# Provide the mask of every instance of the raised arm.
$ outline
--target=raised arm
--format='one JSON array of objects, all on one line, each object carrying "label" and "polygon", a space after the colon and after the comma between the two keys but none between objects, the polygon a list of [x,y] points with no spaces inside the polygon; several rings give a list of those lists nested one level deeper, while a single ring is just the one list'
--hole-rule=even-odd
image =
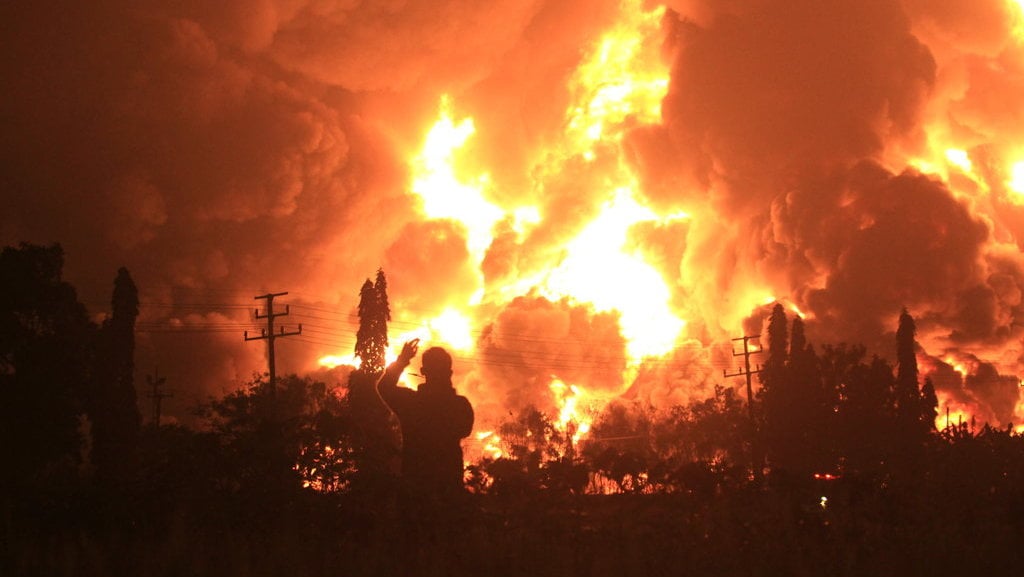
[{"label": "raised arm", "polygon": [[380,395],[385,402],[391,405],[398,391],[398,382],[402,373],[418,352],[419,339],[413,339],[404,343],[402,350],[397,359],[388,366],[378,381],[377,386]]}]

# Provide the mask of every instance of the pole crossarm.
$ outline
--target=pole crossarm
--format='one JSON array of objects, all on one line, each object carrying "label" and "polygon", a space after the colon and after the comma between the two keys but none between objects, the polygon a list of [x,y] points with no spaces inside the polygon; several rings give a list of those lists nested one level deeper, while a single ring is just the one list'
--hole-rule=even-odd
[{"label": "pole crossarm", "polygon": [[147,396],[153,400],[152,421],[156,427],[160,427],[162,399],[173,397],[173,393],[166,392],[160,390],[161,386],[166,382],[166,378],[159,376],[158,368],[155,368],[153,375],[146,375],[147,384],[153,389]]},{"label": "pole crossarm", "polygon": [[279,327],[279,331],[275,332],[274,319],[289,315],[290,311],[289,305],[285,305],[285,312],[274,312],[274,298],[287,295],[288,291],[255,296],[254,300],[266,300],[265,313],[261,313],[259,308],[254,309],[255,318],[259,320],[266,319],[267,324],[266,328],[261,328],[259,336],[249,336],[248,331],[244,331],[243,336],[244,341],[267,340],[269,379],[269,390],[272,397],[276,392],[276,374],[274,341],[278,338],[298,335],[302,334],[302,326],[300,322],[296,330],[286,330],[284,326]]},{"label": "pole crossarm", "polygon": [[756,424],[753,409],[752,375],[760,373],[761,369],[760,365],[751,370],[750,355],[762,353],[760,346],[753,350],[750,349],[750,341],[759,339],[759,335],[746,335],[746,336],[730,339],[734,342],[743,341],[743,352],[732,351],[732,357],[744,356],[744,365],[742,369],[730,374],[723,368],[723,378],[739,376],[746,376],[747,401],[748,407],[748,417],[750,422],[752,438],[752,467],[755,479],[761,480],[761,458],[759,448],[756,441]]}]

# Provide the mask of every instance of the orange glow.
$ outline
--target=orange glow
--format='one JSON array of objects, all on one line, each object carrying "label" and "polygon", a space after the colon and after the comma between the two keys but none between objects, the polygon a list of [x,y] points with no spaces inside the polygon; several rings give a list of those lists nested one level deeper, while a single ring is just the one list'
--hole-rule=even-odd
[{"label": "orange glow", "polygon": [[636,362],[647,356],[659,356],[670,352],[686,323],[669,309],[670,291],[660,274],[638,255],[623,252],[627,231],[632,224],[645,220],[656,220],[656,215],[635,201],[631,189],[619,189],[614,199],[607,203],[604,209],[566,248],[566,258],[545,280],[543,294],[555,300],[566,296],[579,301],[592,303],[598,311],[616,310],[621,314],[620,322],[630,358]]},{"label": "orange glow", "polygon": [[587,161],[595,159],[594,144],[604,140],[618,141],[622,133],[617,126],[631,116],[646,124],[660,119],[662,100],[668,88],[668,73],[660,66],[644,66],[652,49],[644,44],[656,34],[664,13],[664,6],[644,13],[641,0],[624,0],[622,7],[622,18],[593,48],[578,68],[570,85],[576,101],[567,114],[567,137]]},{"label": "orange glow", "polygon": [[938,413],[936,417],[935,424],[936,429],[940,431],[945,429],[949,426],[958,426],[962,424],[970,424],[973,416],[970,407],[956,401],[946,394],[940,391],[936,391],[938,402]]},{"label": "orange glow", "polygon": [[1010,177],[1007,183],[1008,188],[1013,192],[1019,195],[1024,195],[1024,161],[1020,161],[1013,163],[1010,169]]},{"label": "orange glow", "polygon": [[[598,214],[565,247],[565,257],[552,269],[529,280],[540,285],[541,294],[554,299],[568,297],[578,302],[591,303],[598,311],[618,311],[631,367],[635,367],[646,357],[657,357],[670,353],[686,324],[670,307],[671,291],[660,274],[642,255],[627,248],[627,236],[632,226],[642,222],[666,223],[691,218],[687,213],[658,214],[640,200],[636,178],[622,161],[615,161],[608,176],[604,202]],[[659,57],[655,42],[664,8],[644,12],[640,0],[625,0],[620,20],[586,55],[570,81],[570,89],[575,101],[566,112],[567,131],[564,139],[544,158],[596,160],[599,145],[602,154],[621,154],[619,146],[627,118],[644,124],[660,121],[660,107],[668,86],[668,70]],[[558,173],[562,168],[560,162],[538,166],[539,174]]]},{"label": "orange glow", "polygon": [[966,173],[971,173],[973,169],[973,164],[966,151],[960,149],[950,148],[945,151],[945,158],[952,164],[959,168]]},{"label": "orange glow", "polygon": [[[464,230],[471,268],[482,270],[488,258],[512,256],[513,265],[485,278],[482,271],[465,293],[474,295],[403,320],[404,331],[391,335],[390,361],[409,337],[455,350],[471,363],[483,354],[475,348],[494,313],[523,295],[562,300],[616,317],[626,356],[620,390],[625,390],[648,367],[665,360],[685,341],[700,340],[706,346],[739,334],[752,311],[779,301],[790,315],[813,321],[806,289],[828,289],[835,263],[826,252],[807,251],[808,267],[799,287],[786,287],[787,277],[771,277],[765,261],[758,262],[738,246],[760,247],[756,238],[743,245],[744,230],[708,205],[675,199],[676,207],[644,188],[651,177],[635,168],[632,135],[662,124],[662,104],[668,92],[670,68],[663,53],[665,7],[646,10],[643,0],[622,0],[616,22],[580,53],[574,69],[564,77],[565,109],[552,112],[559,122],[557,131],[530,125],[528,141],[538,144],[523,154],[524,176],[512,191],[497,179],[504,167],[486,165],[497,129],[469,116],[458,92],[440,95],[435,116],[423,120],[421,145],[408,156],[408,190],[420,207],[419,219],[453,221]],[[878,159],[895,174],[912,167],[941,183],[968,211],[1005,209],[1007,201],[1024,205],[1024,164],[1017,139],[957,116],[958,107],[965,108],[963,54],[950,55],[935,48],[936,90],[922,106],[913,139],[887,139]],[[561,428],[576,427],[574,438],[584,435],[590,423],[579,414],[582,398],[599,408],[603,401],[586,395],[598,387],[565,374],[552,374],[550,387]],[[982,247],[977,260],[1017,249],[1013,241],[1021,215],[981,215],[1001,242]],[[648,229],[671,230],[686,246],[684,256],[666,266],[641,238]],[[965,379],[975,368],[945,342],[922,331],[922,348],[945,361]],[[861,232],[879,225],[879,216],[860,207],[853,191],[836,205],[850,212]],[[942,397],[937,425],[944,429],[948,407],[951,423],[985,412]],[[713,254],[719,244],[730,248],[716,258],[737,259],[731,271],[703,270],[711,257],[694,256],[703,251]],[[1017,33],[1023,39],[1024,0],[1009,0]],[[323,356],[324,367],[350,363],[350,356]],[[579,198],[579,213],[566,218],[566,197]],[[496,434],[478,440],[492,447],[484,452],[498,455]],[[579,179],[579,195],[565,193],[567,179]],[[1024,47],[1010,43],[1004,50],[1019,60]],[[710,182],[704,196],[728,195]],[[998,367],[1007,374],[1018,369],[1008,360]],[[534,375],[546,375],[551,369],[529,366]],[[1024,418],[1024,404],[1017,404],[1016,415]]]},{"label": "orange glow", "polygon": [[947,356],[944,360],[944,362],[952,367],[956,372],[960,374],[961,378],[966,378],[967,374],[968,374],[966,366],[952,357]]},{"label": "orange glow", "polygon": [[1024,41],[1024,0],[1010,0],[1010,5],[1016,8],[1015,20],[1013,30],[1013,32],[1019,41]]},{"label": "orange glow", "polygon": [[574,385],[568,385],[556,378],[550,383],[550,390],[554,396],[559,409],[558,419],[555,423],[559,430],[571,434],[572,444],[576,444],[590,431],[592,424],[592,418],[582,413],[580,403],[584,395],[582,390]]},{"label": "orange glow", "polygon": [[490,431],[476,433],[475,438],[481,446],[481,450],[484,456],[494,459],[500,458],[505,454],[500,445],[502,440],[495,432]]},{"label": "orange glow", "polygon": [[341,366],[345,366],[358,367],[360,364],[359,358],[354,354],[342,355],[327,355],[323,356],[318,359],[318,364],[323,367],[331,369]]},{"label": "orange glow", "polygon": [[[533,185],[538,196],[567,169],[568,164],[580,159],[592,163],[601,176],[601,188],[589,192],[605,199],[591,219],[563,244],[563,250],[502,284],[478,287],[471,302],[457,303],[430,320],[416,320],[420,327],[391,337],[390,361],[406,339],[417,338],[473,354],[474,310],[481,305],[501,307],[517,297],[527,293],[589,305],[597,312],[617,311],[629,361],[622,381],[628,382],[644,358],[670,354],[687,324],[671,307],[672,290],[658,270],[629,241],[630,230],[639,223],[666,224],[691,218],[683,211],[655,212],[639,193],[637,178],[623,158],[622,137],[632,126],[660,121],[661,103],[668,88],[668,68],[660,56],[660,28],[664,7],[645,12],[641,0],[624,0],[619,21],[587,50],[567,85],[572,100],[566,110],[563,136],[537,155]],[[440,99],[438,116],[426,133],[421,149],[411,158],[411,192],[421,200],[424,218],[454,220],[466,229],[469,254],[480,264],[494,240],[494,225],[506,221],[520,237],[562,215],[548,215],[537,205],[503,206],[492,200],[489,171],[475,164],[474,139],[479,136],[474,119],[458,114],[455,100],[447,94]],[[559,395],[563,413],[572,411],[580,390],[574,387]],[[584,434],[590,423],[580,422],[576,415],[577,435]]]},{"label": "orange glow", "polygon": [[460,153],[476,130],[472,118],[464,118],[456,122],[453,117],[451,99],[445,94],[441,97],[439,117],[427,134],[422,149],[412,161],[413,178],[410,190],[422,199],[425,217],[432,219],[453,219],[465,226],[468,233],[468,247],[479,263],[491,241],[491,227],[504,216],[504,211],[486,198],[485,192],[491,178],[485,173],[478,173],[472,176],[464,176],[459,169]]}]

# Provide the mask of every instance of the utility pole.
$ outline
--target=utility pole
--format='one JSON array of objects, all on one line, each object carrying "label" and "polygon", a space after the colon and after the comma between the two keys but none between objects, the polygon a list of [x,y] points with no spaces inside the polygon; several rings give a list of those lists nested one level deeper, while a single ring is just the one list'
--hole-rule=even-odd
[{"label": "utility pole", "polygon": [[279,293],[269,293],[254,297],[255,300],[266,299],[266,313],[262,315],[257,307],[255,311],[255,319],[267,319],[267,327],[262,329],[260,336],[249,337],[246,330],[243,335],[245,341],[262,340],[267,340],[269,379],[269,391],[272,399],[276,394],[276,375],[274,342],[276,338],[297,335],[301,334],[302,330],[301,322],[296,331],[287,332],[283,326],[277,334],[274,330],[274,318],[286,316],[290,313],[289,305],[285,305],[285,311],[281,313],[274,313],[274,297],[288,295],[287,291]]},{"label": "utility pole", "polygon": [[148,396],[153,400],[153,406],[152,421],[158,429],[159,428],[161,419],[161,405],[164,398],[174,397],[173,393],[162,392],[160,388],[166,381],[166,377],[160,377],[158,371],[158,366],[154,371],[154,375],[146,375],[147,384],[153,389]]},{"label": "utility pole", "polygon": [[759,339],[759,335],[734,338],[732,342],[743,341],[743,352],[732,351],[733,357],[744,356],[744,368],[734,373],[729,373],[723,368],[723,378],[745,375],[746,383],[748,407],[748,416],[750,423],[751,433],[752,469],[756,480],[760,480],[762,463],[759,448],[756,439],[757,435],[753,409],[752,380],[752,375],[761,372],[759,364],[755,369],[751,370],[750,356],[761,352],[760,347],[754,350],[750,350],[749,345],[750,341]]}]

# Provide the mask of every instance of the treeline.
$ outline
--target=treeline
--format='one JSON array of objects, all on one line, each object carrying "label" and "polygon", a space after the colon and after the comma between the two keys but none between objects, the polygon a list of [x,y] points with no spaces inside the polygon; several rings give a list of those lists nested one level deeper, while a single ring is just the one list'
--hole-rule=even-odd
[{"label": "treeline", "polygon": [[[169,426],[142,434],[133,381],[134,324],[139,312],[137,290],[127,270],[121,269],[114,278],[110,315],[99,325],[90,321],[74,290],[61,276],[63,254],[59,246],[23,245],[0,252],[3,297],[0,301],[0,386],[2,391],[4,480],[8,493],[48,485],[54,478],[124,480],[143,472],[150,480],[159,476],[156,465],[186,468],[166,473],[226,489],[257,490],[304,488],[326,493],[373,492],[394,483],[399,440],[394,423],[372,389],[383,366],[390,313],[383,270],[361,287],[357,349],[365,365],[351,372],[344,385],[291,376],[281,378],[280,391],[271,391],[259,375],[243,389],[195,408],[204,426],[197,430]],[[985,439],[1007,451],[1024,443],[1010,428],[972,431],[961,425],[935,431],[937,401],[932,383],[917,372],[914,320],[905,309],[900,316],[894,346],[896,365],[876,356],[869,359],[863,346],[824,345],[819,353],[806,339],[801,318],[788,319],[782,306],[775,305],[768,324],[766,357],[752,408],[731,389],[719,386],[711,398],[665,409],[617,400],[606,407],[580,441],[574,431],[533,407],[511,416],[497,429],[499,456],[485,456],[467,468],[467,488],[475,493],[518,494],[533,491],[592,493],[711,492],[750,483],[780,487],[841,478],[870,487],[907,487],[935,474],[933,467],[953,448]],[[1019,455],[998,457],[1012,463]]]},{"label": "treeline", "polygon": [[1008,426],[1004,428],[957,423],[936,431],[937,399],[930,379],[921,380],[917,368],[914,320],[906,310],[900,316],[894,344],[896,366],[856,345],[824,345],[819,354],[806,339],[801,318],[788,319],[781,305],[776,305],[769,320],[767,358],[759,375],[761,384],[751,408],[733,389],[717,386],[713,397],[681,406],[659,409],[637,402],[612,402],[596,418],[590,432],[574,447],[570,435],[537,410],[527,410],[498,429],[506,450],[499,459],[485,459],[471,468],[471,478],[482,491],[507,492],[562,489],[580,493],[687,493],[710,494],[751,484],[773,490],[819,491],[826,486],[853,488],[861,492],[897,494],[920,491],[929,483],[974,487],[979,494],[1022,497],[1020,481],[1024,481],[1024,437]]},{"label": "treeline", "polygon": [[[622,400],[606,406],[585,436],[533,407],[511,416],[498,428],[500,456],[484,456],[466,468],[467,496],[453,533],[411,553],[396,495],[396,430],[371,389],[383,362],[389,309],[383,272],[361,289],[359,348],[368,363],[342,384],[291,375],[279,378],[273,390],[260,374],[243,388],[194,408],[202,427],[140,425],[132,378],[137,291],[126,269],[115,274],[109,317],[100,324],[90,321],[73,288],[61,278],[61,248],[25,245],[0,252],[0,377],[3,477],[4,574],[277,574],[301,565],[308,574],[452,574],[472,559],[473,574],[516,574],[508,560],[538,557],[551,565],[517,566],[536,574],[640,574],[688,564],[715,574],[815,574],[839,555],[848,560],[844,574],[908,574],[898,555],[920,561],[952,547],[971,546],[1000,562],[1024,533],[1024,437],[1008,428],[953,426],[937,432],[934,388],[917,373],[913,319],[904,310],[896,333],[896,365],[849,344],[816,348],[806,341],[801,321],[776,306],[769,321],[767,357],[752,407],[732,389],[719,386],[710,398],[664,409]],[[796,541],[822,552],[784,554]],[[396,562],[411,554],[412,564],[428,559],[427,571]],[[636,563],[621,565],[609,552],[617,552]],[[588,555],[615,569],[602,573]],[[910,545],[921,535],[934,545]],[[774,555],[778,564],[756,569]]]},{"label": "treeline", "polygon": [[[59,245],[43,246],[24,244],[17,248],[7,247],[0,252],[0,393],[4,397],[0,403],[0,470],[4,493],[10,495],[56,480],[86,475],[112,479],[128,473],[136,454],[140,424],[133,378],[134,364],[134,327],[138,312],[138,292],[128,271],[122,267],[114,276],[110,312],[100,325],[91,321],[74,288],[62,279],[63,251]],[[89,471],[80,470],[86,462],[91,466]]]}]

